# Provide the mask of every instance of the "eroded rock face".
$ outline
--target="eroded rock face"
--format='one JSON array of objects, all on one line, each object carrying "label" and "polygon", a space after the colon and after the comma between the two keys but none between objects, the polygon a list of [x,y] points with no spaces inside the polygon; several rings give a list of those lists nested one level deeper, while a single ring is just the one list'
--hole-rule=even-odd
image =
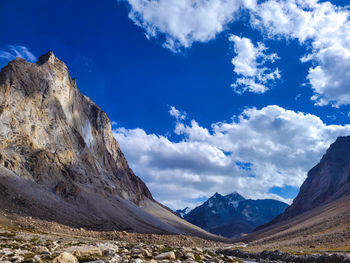
[{"label": "eroded rock face", "polygon": [[153,199],[149,191],[145,185],[132,171],[112,134],[110,121],[105,113],[87,97],[81,94],[76,85],[75,81],[70,76],[66,65],[50,52],[40,57],[36,64],[17,58],[1,70],[0,78],[0,164],[25,179],[32,180],[60,196],[66,199],[75,199],[82,188],[106,196],[118,195],[137,204],[146,197],[149,199]]},{"label": "eroded rock face", "polygon": [[307,178],[301,187],[298,195],[294,200],[292,205],[280,216],[274,221],[277,222],[292,218],[298,215],[336,200],[344,196],[350,195],[350,136],[339,137],[329,148],[319,163],[308,172]]},{"label": "eroded rock face", "polygon": [[0,71],[0,211],[16,215],[26,215],[40,220],[54,222],[73,227],[105,231],[114,230],[124,230],[145,233],[168,234],[192,234],[214,239],[218,238],[176,216],[167,208],[155,201],[147,187],[131,170],[112,133],[110,121],[105,113],[93,102],[79,91],[74,80],[70,76],[66,65],[51,52],[41,56],[36,64],[30,63],[22,59],[15,59]]}]

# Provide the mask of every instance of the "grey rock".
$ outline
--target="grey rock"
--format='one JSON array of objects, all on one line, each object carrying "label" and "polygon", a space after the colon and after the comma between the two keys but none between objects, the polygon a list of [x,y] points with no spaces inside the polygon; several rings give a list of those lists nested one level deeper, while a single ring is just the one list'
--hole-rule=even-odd
[{"label": "grey rock", "polygon": [[77,258],[73,255],[67,252],[64,252],[62,253],[57,257],[53,259],[53,263],[78,263],[78,262]]},{"label": "grey rock", "polygon": [[158,260],[166,260],[164,259],[175,260],[176,258],[175,253],[172,251],[168,252],[162,253],[156,256],[155,259]]}]

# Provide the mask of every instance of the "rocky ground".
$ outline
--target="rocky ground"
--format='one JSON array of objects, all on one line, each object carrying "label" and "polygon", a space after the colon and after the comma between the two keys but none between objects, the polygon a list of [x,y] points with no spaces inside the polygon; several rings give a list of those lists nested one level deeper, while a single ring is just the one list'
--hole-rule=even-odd
[{"label": "rocky ground", "polygon": [[[102,232],[71,228],[55,223],[42,221],[26,217],[16,218],[15,224],[12,217],[0,215],[0,262],[8,263],[13,262],[30,262],[76,263],[80,262],[101,263],[191,263],[200,262],[204,263],[245,262],[325,262],[330,263],[335,262],[350,262],[350,255],[342,253],[332,254],[324,253],[320,254],[306,255],[301,252],[297,253],[288,253],[277,251],[248,252],[249,248],[244,243],[236,244],[219,243],[198,238],[179,235],[163,235],[128,233],[124,231]],[[236,246],[240,246],[239,251]]]},{"label": "rocky ground", "polygon": [[183,236],[173,236],[143,235],[124,232],[116,232],[107,239],[103,238],[104,233],[101,233],[101,237],[88,237],[89,235],[96,236],[96,232],[83,230],[76,230],[80,233],[85,232],[86,236],[73,236],[69,234],[48,233],[36,230],[32,228],[27,228],[16,226],[0,226],[0,262],[8,263],[11,262],[34,262],[75,263],[79,262],[112,263],[140,263],[147,262],[154,263],[159,262],[163,263],[172,262],[242,262],[234,257],[216,253],[219,243]]}]

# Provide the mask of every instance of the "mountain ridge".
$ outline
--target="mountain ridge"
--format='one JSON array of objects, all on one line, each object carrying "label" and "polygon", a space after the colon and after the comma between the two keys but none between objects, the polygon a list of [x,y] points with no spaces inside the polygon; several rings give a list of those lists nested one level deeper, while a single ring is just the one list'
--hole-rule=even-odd
[{"label": "mountain ridge", "polygon": [[284,210],[288,205],[279,201],[270,199],[258,200],[245,199],[245,198],[236,192],[224,196],[218,193],[216,193],[207,200],[201,205],[193,209],[188,213],[184,215],[184,219],[212,233],[230,238],[244,233],[248,233],[254,230],[258,226],[268,222],[273,218],[284,211]]},{"label": "mountain ridge", "polygon": [[350,246],[349,238],[350,212],[350,136],[340,136],[330,146],[319,162],[309,171],[306,179],[300,188],[299,194],[293,201],[292,205],[283,213],[270,222],[259,227],[252,233],[245,237],[236,239],[236,241],[248,242],[250,246],[269,247],[278,245],[281,248],[295,248],[306,247],[317,250],[327,248],[344,250],[348,250]]},{"label": "mountain ridge", "polygon": [[350,164],[350,136],[340,136],[330,146],[317,165],[316,165],[309,171],[306,179],[301,186],[298,194],[291,205],[286,211],[265,226],[261,226],[258,230],[276,223],[291,219],[304,213],[337,200],[342,197],[350,195],[350,174],[349,170]]}]

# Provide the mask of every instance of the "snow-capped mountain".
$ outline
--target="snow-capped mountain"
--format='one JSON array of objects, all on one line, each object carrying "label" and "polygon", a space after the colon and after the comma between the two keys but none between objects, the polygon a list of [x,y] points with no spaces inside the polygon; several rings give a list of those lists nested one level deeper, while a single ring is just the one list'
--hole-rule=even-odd
[{"label": "snow-capped mountain", "polygon": [[183,209],[179,209],[175,211],[180,217],[184,218],[192,209],[191,209],[188,207],[187,207]]},{"label": "snow-capped mountain", "polygon": [[288,204],[275,200],[268,199],[260,200],[256,200],[246,199],[236,192],[224,196],[218,193],[216,193],[201,205],[184,215],[184,218],[191,223],[200,227],[212,233],[228,237],[232,237],[244,233],[248,233],[254,230],[255,228],[268,222],[283,212],[288,206]]}]

